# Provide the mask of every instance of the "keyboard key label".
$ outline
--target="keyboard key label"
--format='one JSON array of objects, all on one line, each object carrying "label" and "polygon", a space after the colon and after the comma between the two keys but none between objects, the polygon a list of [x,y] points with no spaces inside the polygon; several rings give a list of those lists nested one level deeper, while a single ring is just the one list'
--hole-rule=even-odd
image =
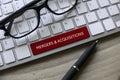
[{"label": "keyboard key label", "polygon": [[36,55],[41,53],[44,52],[54,49],[58,47],[59,47],[72,43],[86,38],[90,37],[89,33],[86,27],[81,27],[83,28],[76,29],[72,31],[67,32],[53,37],[43,40],[30,44],[31,50],[32,48],[33,55]]}]

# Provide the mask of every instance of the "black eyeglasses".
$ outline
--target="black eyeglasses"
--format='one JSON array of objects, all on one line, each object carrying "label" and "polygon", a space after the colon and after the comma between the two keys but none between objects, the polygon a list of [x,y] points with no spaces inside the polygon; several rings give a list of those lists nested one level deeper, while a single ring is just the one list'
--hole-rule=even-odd
[{"label": "black eyeglasses", "polygon": [[[18,10],[14,13],[7,17],[1,21],[0,22],[0,29],[5,31],[5,34],[3,35],[8,36],[18,39],[16,38],[21,38],[27,35],[28,35],[34,31],[39,27],[40,21],[40,10],[44,8],[48,9],[50,12],[56,15],[61,15],[68,12],[74,8],[77,4],[78,0],[34,0],[34,1],[28,4],[22,8]],[[34,14],[32,13],[36,14],[35,18],[37,22],[34,27],[33,25],[31,28],[26,28],[25,24],[24,23],[18,24],[22,26],[21,27],[15,26],[13,25],[15,20],[21,16],[28,11],[29,11],[29,10],[33,12],[30,14]],[[14,29],[17,33],[18,34],[14,34]],[[58,3],[58,5],[55,4]],[[22,30],[24,31],[21,31]]]}]

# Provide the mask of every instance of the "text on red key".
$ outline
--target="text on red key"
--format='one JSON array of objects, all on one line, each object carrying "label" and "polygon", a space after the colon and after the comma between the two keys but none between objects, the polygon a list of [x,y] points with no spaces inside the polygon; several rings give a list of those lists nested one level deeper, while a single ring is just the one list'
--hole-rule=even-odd
[{"label": "text on red key", "polygon": [[90,37],[89,33],[85,25],[84,27],[73,30],[59,35],[53,37],[43,40],[30,44],[30,46],[32,50],[33,55],[36,55],[50,50],[63,46],[77,41]]}]

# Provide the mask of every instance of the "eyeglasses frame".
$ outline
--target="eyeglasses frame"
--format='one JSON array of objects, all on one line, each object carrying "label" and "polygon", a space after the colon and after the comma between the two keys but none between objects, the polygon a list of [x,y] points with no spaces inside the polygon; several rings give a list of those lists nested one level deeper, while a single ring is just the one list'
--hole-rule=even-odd
[{"label": "eyeglasses frame", "polygon": [[[78,0],[76,0],[75,4],[68,10],[62,13],[57,13],[50,9],[48,5],[48,1],[50,0],[46,0],[43,4],[38,6],[38,4],[36,7],[35,3],[36,4],[41,1],[43,0],[35,0],[30,3],[26,5],[22,8],[18,10],[9,16],[5,18],[1,21],[0,22],[0,29],[5,31],[5,35],[4,33],[5,36],[9,36],[16,39],[24,37],[28,35],[34,31],[39,27],[40,21],[40,10],[44,8],[48,9],[49,11],[56,15],[61,15],[66,13],[72,10],[77,4]],[[36,15],[38,22],[36,27],[31,31],[19,37],[16,37],[10,34],[10,31],[13,23],[15,19],[22,15],[22,13],[23,15],[25,11],[30,10],[31,9],[35,10],[37,14]],[[9,23],[7,28],[5,28],[5,26],[8,22]]]}]

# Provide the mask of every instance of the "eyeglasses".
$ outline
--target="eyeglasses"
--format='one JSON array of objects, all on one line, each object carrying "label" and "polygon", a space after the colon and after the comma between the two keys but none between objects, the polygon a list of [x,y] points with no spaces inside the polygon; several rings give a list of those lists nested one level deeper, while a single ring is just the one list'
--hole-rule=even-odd
[{"label": "eyeglasses", "polygon": [[[26,5],[22,8],[18,10],[12,14],[1,21],[0,22],[0,29],[5,31],[5,35],[4,33],[5,36],[9,36],[13,38],[20,38],[24,37],[28,35],[34,31],[39,27],[40,23],[40,11],[44,8],[49,9],[47,10],[56,15],[61,15],[66,13],[73,9],[77,4],[78,0],[34,0],[34,1]],[[36,22],[37,23],[33,25],[35,26],[31,26],[29,29],[24,22],[24,21],[17,25],[20,25],[18,26],[14,26],[14,21],[18,18],[26,13],[27,11],[31,11],[31,16],[32,14],[36,14],[35,16]],[[14,34],[15,30],[17,33],[18,34]],[[55,4],[58,3],[58,5]]]}]

